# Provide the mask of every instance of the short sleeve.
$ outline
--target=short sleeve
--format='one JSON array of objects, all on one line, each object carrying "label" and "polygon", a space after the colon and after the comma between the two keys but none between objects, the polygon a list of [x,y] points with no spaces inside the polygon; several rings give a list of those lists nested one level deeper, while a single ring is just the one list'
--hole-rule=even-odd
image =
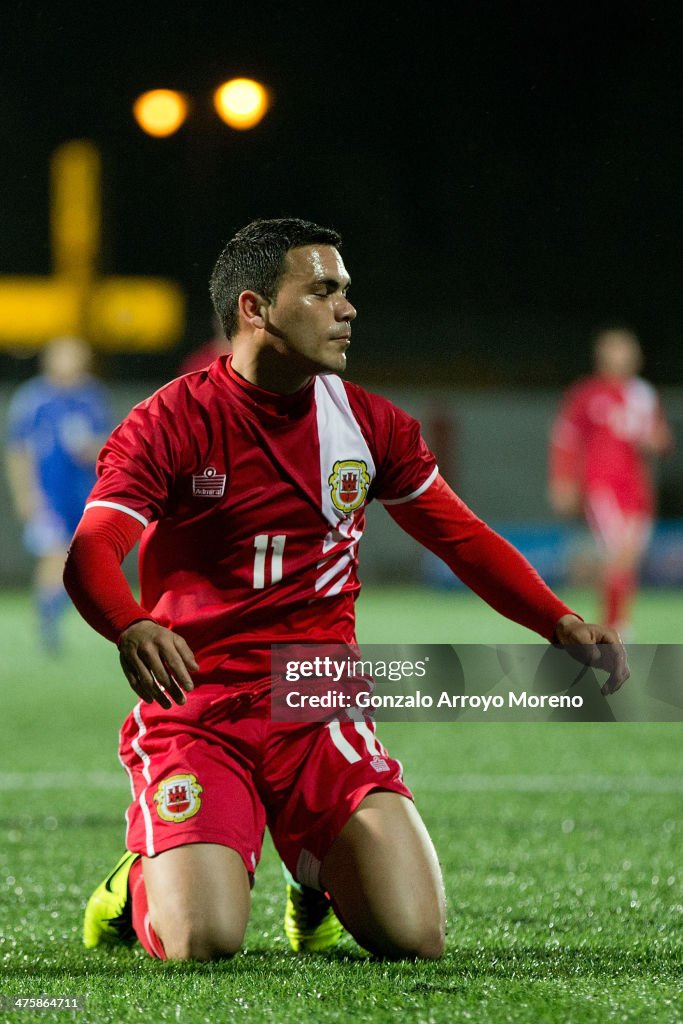
[{"label": "short sleeve", "polygon": [[551,429],[549,456],[549,474],[552,481],[577,479],[581,472],[584,442],[587,430],[586,399],[587,392],[584,384],[580,382],[569,389],[564,395]]},{"label": "short sleeve", "polygon": [[376,448],[378,456],[377,473],[373,488],[373,497],[387,505],[409,502],[424,493],[437,476],[438,470],[436,459],[422,436],[419,422],[403,410],[384,399],[373,411],[376,418]]},{"label": "short sleeve", "polygon": [[180,430],[157,395],[135,407],[113,432],[101,450],[97,465],[97,480],[85,508],[102,506],[116,508],[128,513],[145,525],[164,516],[177,477],[180,449]]}]

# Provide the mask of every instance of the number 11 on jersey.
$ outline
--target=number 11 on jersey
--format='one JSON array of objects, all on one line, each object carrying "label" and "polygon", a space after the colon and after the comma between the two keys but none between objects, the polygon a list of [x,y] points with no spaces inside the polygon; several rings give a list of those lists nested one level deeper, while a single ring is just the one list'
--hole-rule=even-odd
[{"label": "number 11 on jersey", "polygon": [[254,537],[254,545],[255,551],[253,573],[253,589],[263,589],[266,585],[265,579],[266,575],[266,561],[270,562],[270,585],[280,582],[282,578],[283,564],[283,554],[287,535],[276,535],[272,536],[265,534]]}]

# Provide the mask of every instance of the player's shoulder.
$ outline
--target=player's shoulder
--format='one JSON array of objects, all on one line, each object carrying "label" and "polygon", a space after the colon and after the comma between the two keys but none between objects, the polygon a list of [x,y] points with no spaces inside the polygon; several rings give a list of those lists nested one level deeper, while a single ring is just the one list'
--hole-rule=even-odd
[{"label": "player's shoulder", "polygon": [[52,394],[54,388],[48,378],[41,374],[30,378],[18,385],[14,393],[15,397],[22,398],[40,396]]},{"label": "player's shoulder", "polygon": [[639,376],[636,376],[631,379],[630,384],[631,388],[637,393],[653,397],[657,396],[657,389],[651,382]]},{"label": "player's shoulder", "polygon": [[604,389],[604,382],[599,376],[592,374],[587,374],[579,377],[569,384],[565,391],[564,395],[565,403],[569,405],[579,405],[590,400],[595,395]]},{"label": "player's shoulder", "polygon": [[10,415],[25,414],[32,410],[36,410],[41,406],[52,400],[54,396],[54,389],[46,377],[39,375],[31,378],[18,385],[13,394],[10,401]]},{"label": "player's shoulder", "polygon": [[635,376],[628,381],[626,389],[627,398],[632,402],[644,407],[652,408],[657,404],[658,400],[657,390],[653,384],[641,377]]},{"label": "player's shoulder", "polygon": [[598,374],[585,374],[578,377],[569,387],[569,391],[579,394],[584,393],[589,393],[602,388],[605,385],[603,380]]},{"label": "player's shoulder", "polygon": [[211,367],[181,375],[164,384],[132,408],[129,417],[144,418],[150,416],[163,420],[169,418],[175,420],[187,414],[192,414],[199,406],[206,407],[216,397],[216,382],[210,372]]},{"label": "player's shoulder", "polygon": [[98,377],[91,375],[87,375],[83,380],[81,386],[81,391],[98,396],[106,396],[109,392],[109,388],[105,382]]},{"label": "player's shoulder", "polygon": [[380,462],[395,444],[411,446],[421,431],[420,423],[400,406],[382,394],[369,390],[353,382],[343,381],[342,385],[345,390],[350,409],[368,442],[376,453],[377,458]]},{"label": "player's shoulder", "polygon": [[93,411],[108,407],[110,402],[110,389],[103,381],[96,377],[92,376],[88,376],[82,382],[73,392],[71,397],[73,401],[81,405],[88,407]]},{"label": "player's shoulder", "polygon": [[359,385],[354,382],[337,378],[343,387],[352,408],[362,410],[369,416],[384,417],[402,413],[401,408],[385,396]]}]

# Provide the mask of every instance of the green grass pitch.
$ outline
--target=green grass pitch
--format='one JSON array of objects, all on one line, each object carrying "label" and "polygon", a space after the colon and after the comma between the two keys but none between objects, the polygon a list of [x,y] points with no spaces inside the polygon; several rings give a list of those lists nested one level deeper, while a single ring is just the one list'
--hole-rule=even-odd
[{"label": "green grass pitch", "polygon": [[[442,861],[449,904],[447,955],[438,963],[383,963],[370,960],[347,936],[335,955],[298,957],[288,952],[281,926],[284,897],[276,856],[267,844],[254,891],[253,914],[242,953],[228,963],[188,965],[154,963],[140,949],[85,952],[80,941],[84,902],[121,851],[128,786],[116,758],[116,730],[132,702],[113,649],[70,612],[65,655],[53,662],[39,651],[27,596],[10,594],[0,599],[2,710],[0,717],[0,994],[86,996],[86,1009],[73,1019],[91,1022],[373,1022],[506,1022],[600,1024],[607,1021],[672,1022],[683,1021],[681,935],[683,913],[680,870],[683,846],[681,756],[683,725],[386,723],[380,736],[402,762]],[[367,591],[359,603],[360,639],[379,642],[521,642],[534,637],[497,616],[470,594],[397,589]],[[640,642],[679,642],[682,595],[652,591],[640,597],[636,619]],[[53,1012],[0,1011],[0,1020],[54,1019]],[[589,594],[562,595],[589,618],[595,614]]]}]

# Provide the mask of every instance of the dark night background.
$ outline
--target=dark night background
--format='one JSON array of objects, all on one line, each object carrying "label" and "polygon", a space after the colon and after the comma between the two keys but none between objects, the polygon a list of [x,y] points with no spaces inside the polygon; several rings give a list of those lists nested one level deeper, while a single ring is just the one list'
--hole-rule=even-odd
[{"label": "dark night background", "polygon": [[[105,242],[102,271],[168,275],[182,282],[190,299],[188,327],[182,346],[167,355],[110,361],[109,372],[167,376],[185,351],[211,335],[206,278],[225,238],[255,216],[301,215],[340,229],[359,313],[349,370],[355,380],[446,382],[480,385],[562,384],[589,367],[588,332],[603,320],[627,320],[639,331],[647,354],[646,376],[658,383],[683,383],[680,235],[683,162],[681,63],[683,16],[679,3],[527,4],[472,2],[399,8],[396,4],[278,5],[229,3],[76,5],[18,4],[2,13],[1,177],[3,204],[0,274],[49,272],[47,189],[49,153],[69,138],[91,138],[103,152],[105,181]],[[251,132],[231,132],[212,114],[211,93],[218,83],[241,73],[259,78],[272,88],[277,102],[265,120]],[[178,88],[194,97],[193,117],[169,140],[150,140],[133,123],[130,104],[142,90],[162,86]],[[4,374],[23,377],[30,369],[3,355]]]}]

